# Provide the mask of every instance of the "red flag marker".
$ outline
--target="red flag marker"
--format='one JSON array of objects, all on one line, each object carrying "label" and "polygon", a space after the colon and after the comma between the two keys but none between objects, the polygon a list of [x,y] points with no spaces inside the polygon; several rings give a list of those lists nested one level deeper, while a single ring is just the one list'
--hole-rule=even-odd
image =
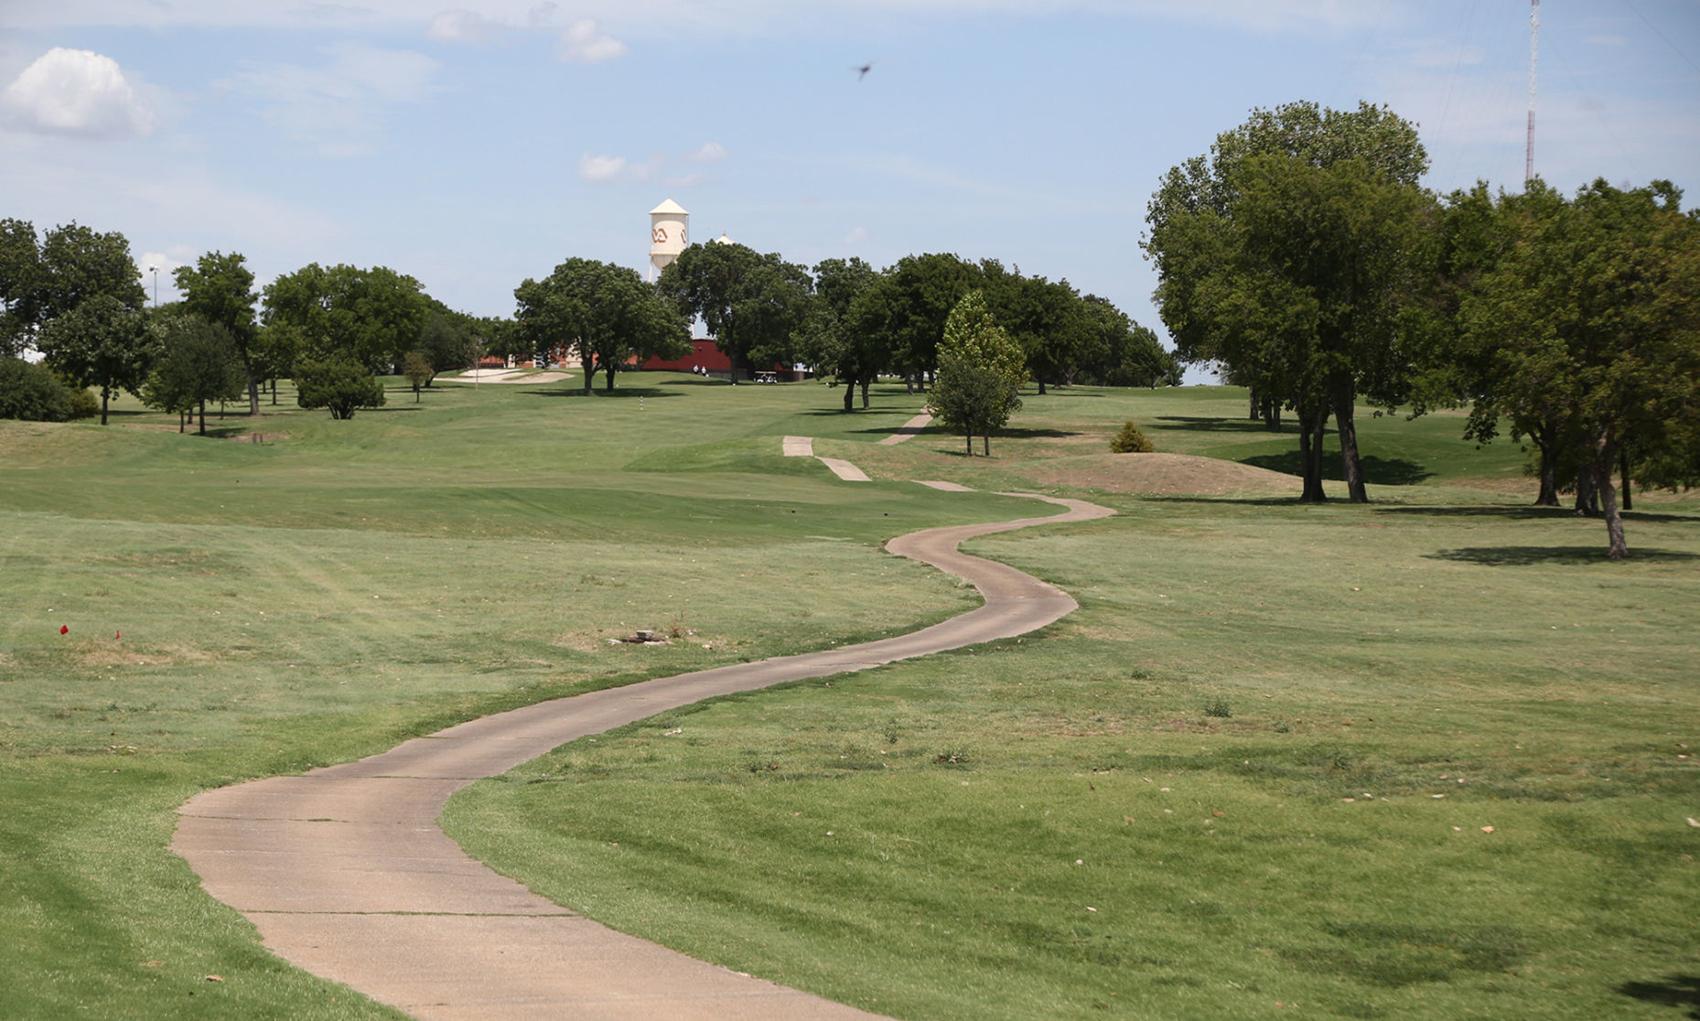
[{"label": "red flag marker", "polygon": [[62,635],[68,634],[69,629],[67,625],[62,625],[58,632]]},{"label": "red flag marker", "polygon": [[121,631],[115,631],[115,640],[121,640]]}]

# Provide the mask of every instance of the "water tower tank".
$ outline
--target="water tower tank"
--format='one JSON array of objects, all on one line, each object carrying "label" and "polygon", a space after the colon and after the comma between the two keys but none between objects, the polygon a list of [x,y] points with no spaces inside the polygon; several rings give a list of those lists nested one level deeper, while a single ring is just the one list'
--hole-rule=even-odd
[{"label": "water tower tank", "polygon": [[651,240],[650,255],[652,270],[657,274],[675,259],[688,244],[688,211],[670,198],[650,211],[651,223]]}]

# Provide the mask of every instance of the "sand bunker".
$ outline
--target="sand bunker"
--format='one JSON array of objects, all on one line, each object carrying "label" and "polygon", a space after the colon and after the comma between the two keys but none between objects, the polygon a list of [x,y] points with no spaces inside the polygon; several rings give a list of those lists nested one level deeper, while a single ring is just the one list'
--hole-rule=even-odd
[{"label": "sand bunker", "polygon": [[1198,495],[1211,496],[1237,494],[1296,496],[1301,488],[1301,481],[1295,476],[1220,459],[1169,453],[1123,454],[1107,453],[1056,458],[1030,472],[1035,480],[1112,492],[1163,495]]},{"label": "sand bunker", "polygon": [[465,372],[455,375],[438,375],[434,381],[470,384],[536,384],[551,383],[574,377],[569,372],[553,370],[534,372],[518,369],[481,369],[474,372]]}]

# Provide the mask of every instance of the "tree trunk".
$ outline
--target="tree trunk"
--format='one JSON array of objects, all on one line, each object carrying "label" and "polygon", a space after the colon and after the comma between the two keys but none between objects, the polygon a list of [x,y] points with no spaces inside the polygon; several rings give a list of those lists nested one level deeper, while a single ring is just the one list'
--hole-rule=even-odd
[{"label": "tree trunk", "polygon": [[1047,385],[1045,381],[1042,377],[1036,377],[1038,388],[1038,395],[1043,396],[1047,394]]},{"label": "tree trunk", "polygon": [[276,406],[278,403],[278,388],[277,381],[274,377],[270,382],[271,405]]},{"label": "tree trunk", "polygon": [[1355,386],[1348,380],[1337,383],[1332,390],[1332,403],[1340,445],[1344,477],[1348,488],[1348,500],[1353,503],[1368,503],[1367,490],[1365,485],[1355,431]]},{"label": "tree trunk", "polygon": [[1539,491],[1535,506],[1555,507],[1559,506],[1558,493],[1556,482],[1555,443],[1552,433],[1545,425],[1531,435],[1537,445],[1539,464]]},{"label": "tree trunk", "polygon": [[1584,464],[1577,474],[1574,510],[1578,516],[1597,516],[1600,512],[1597,490],[1597,475],[1591,464]]},{"label": "tree trunk", "polygon": [[1265,425],[1269,430],[1279,432],[1282,427],[1282,409],[1280,401],[1272,398],[1262,401],[1262,417]]},{"label": "tree trunk", "polygon": [[416,404],[420,402],[420,388],[418,385],[414,385],[414,390],[416,398]]},{"label": "tree trunk", "polygon": [[[1255,421],[1261,417],[1262,404],[1255,388],[1248,388],[1249,406],[1249,419]],[[1155,388],[1154,382],[1152,387]]]},{"label": "tree trunk", "polygon": [[989,445],[989,432],[982,435],[983,443],[983,455],[988,457],[990,456]]},{"label": "tree trunk", "polygon": [[860,387],[862,408],[866,410],[870,405],[869,393],[872,380],[872,376],[864,376],[860,382]]},{"label": "tree trunk", "polygon": [[185,414],[180,410],[179,415],[179,433],[182,434],[185,432]]},{"label": "tree trunk", "polygon": [[259,413],[259,380],[250,372],[248,380],[249,414],[256,417]]},{"label": "tree trunk", "polygon": [[199,434],[204,436],[206,433],[206,423],[205,416],[206,404],[204,400],[199,403]]},{"label": "tree trunk", "polygon": [[1622,487],[1622,510],[1629,511],[1633,509],[1632,496],[1632,483],[1628,450],[1626,445],[1620,450],[1618,458]]},{"label": "tree trunk", "polygon": [[590,396],[593,392],[594,360],[592,355],[585,353],[581,359],[583,378],[583,391],[586,396]]},{"label": "tree trunk", "polygon": [[1301,468],[1303,483],[1301,502],[1310,503],[1325,502],[1327,498],[1322,486],[1321,474],[1322,444],[1327,417],[1326,408],[1308,408],[1301,404],[1297,411],[1300,427],[1299,435]]},{"label": "tree trunk", "polygon": [[603,372],[605,379],[605,392],[610,394],[614,392],[615,386],[615,370],[613,365],[604,366]]},{"label": "tree trunk", "polygon": [[965,432],[966,454],[970,459],[973,455],[973,444],[972,446],[973,435],[971,431]]},{"label": "tree trunk", "polygon": [[103,427],[108,424],[108,407],[110,392],[110,386],[103,386],[101,392],[101,418],[100,423]]},{"label": "tree trunk", "polygon": [[843,412],[851,412],[854,408],[855,383],[852,379],[845,388],[843,396]]},{"label": "tree trunk", "polygon": [[1602,439],[1597,443],[1595,458],[1590,472],[1596,479],[1596,490],[1604,516],[1608,534],[1608,556],[1614,561],[1623,559],[1628,553],[1618,501],[1612,479],[1612,473],[1619,460],[1619,452],[1609,440]]}]

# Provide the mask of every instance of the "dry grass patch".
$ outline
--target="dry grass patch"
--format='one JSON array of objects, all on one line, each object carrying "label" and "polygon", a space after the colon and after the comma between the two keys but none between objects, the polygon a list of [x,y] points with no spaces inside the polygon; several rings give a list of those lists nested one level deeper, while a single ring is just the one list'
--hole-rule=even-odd
[{"label": "dry grass patch", "polygon": [[1195,495],[1214,496],[1240,494],[1288,496],[1298,494],[1299,479],[1283,473],[1219,459],[1170,453],[1117,454],[1104,453],[1056,460],[1028,469],[1034,479],[1048,483],[1111,492],[1156,495]]}]

